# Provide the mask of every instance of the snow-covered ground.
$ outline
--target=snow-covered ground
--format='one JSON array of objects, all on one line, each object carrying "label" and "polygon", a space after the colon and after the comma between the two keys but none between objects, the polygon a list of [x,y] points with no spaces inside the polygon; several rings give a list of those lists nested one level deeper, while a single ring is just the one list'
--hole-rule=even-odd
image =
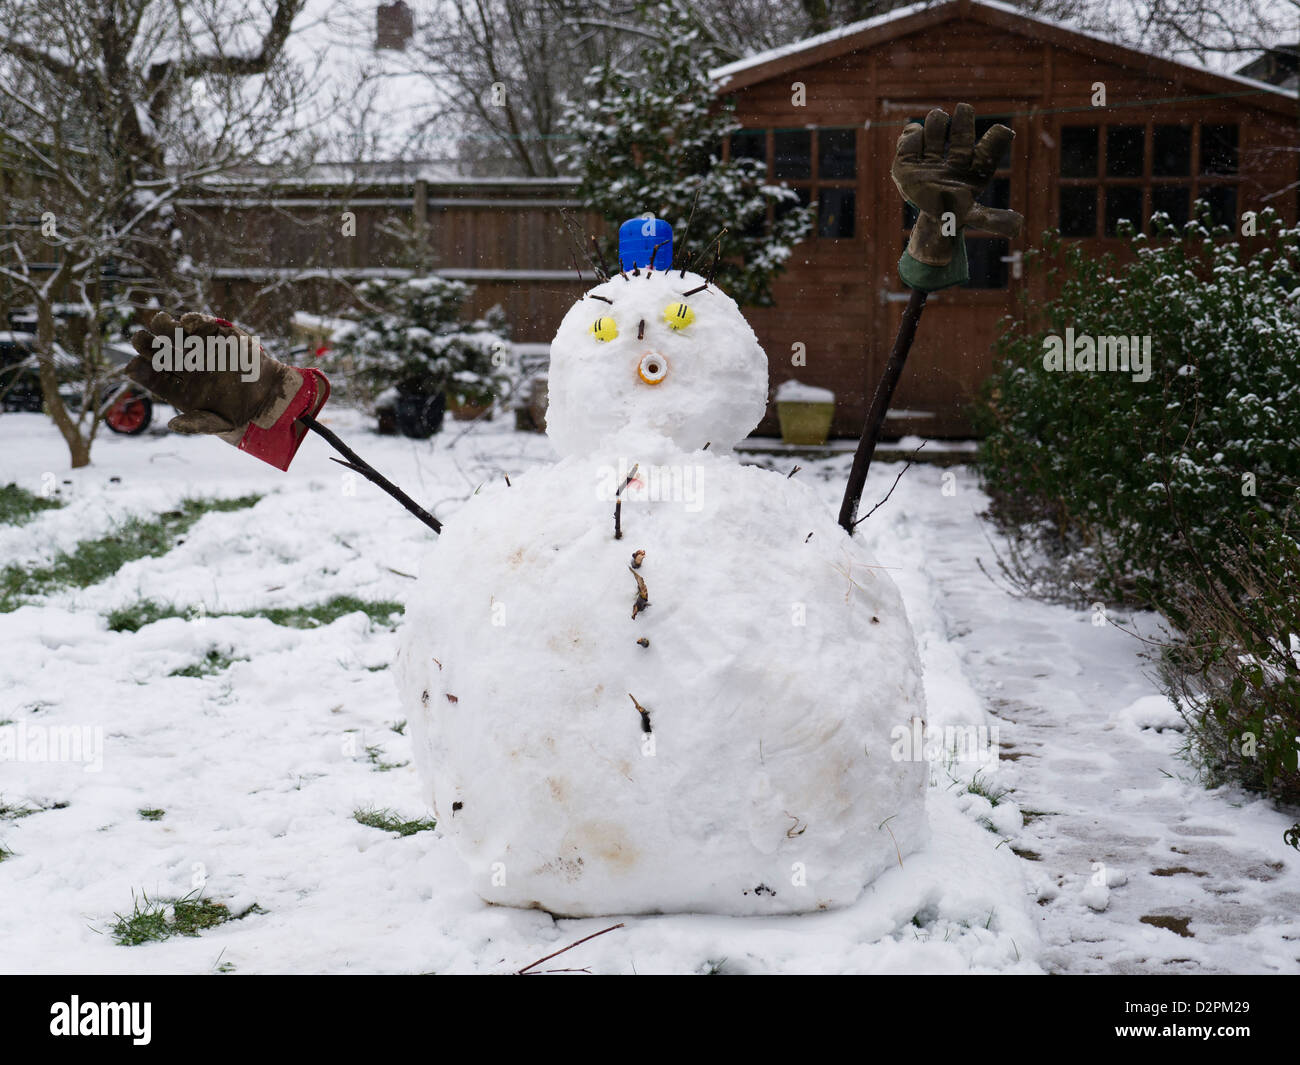
[{"label": "snow-covered ground", "polygon": [[[327,446],[309,438],[287,476],[212,440],[163,435],[98,440],[91,468],[68,473],[65,446],[42,415],[0,415],[0,478],[39,492],[44,474],[55,473],[69,504],[20,526],[0,526],[0,558],[31,565],[112,530],[127,514],[158,515],[188,496],[265,495],[254,508],[205,515],[167,555],[129,563],[110,579],[0,615],[0,729],[102,728],[102,763],[0,761],[0,804],[38,806],[42,812],[0,820],[0,898],[0,970],[59,972],[509,972],[621,920],[624,925],[538,967],[598,972],[1300,972],[1300,857],[1280,840],[1292,819],[1234,790],[1203,791],[1177,756],[1180,722],[1146,675],[1140,642],[1079,612],[1014,598],[980,572],[992,553],[977,515],[986,504],[967,468],[912,467],[887,503],[860,529],[901,589],[920,645],[931,727],[992,727],[1002,756],[994,763],[935,761],[929,799],[932,843],[878,879],[852,908],[782,919],[669,916],[572,920],[483,904],[468,890],[460,860],[436,831],[401,837],[356,823],[356,809],[389,807],[408,819],[426,816],[390,669],[398,634],[358,613],[307,631],[225,614],[324,602],[339,596],[403,602],[431,533],[378,491],[329,462]],[[367,459],[448,521],[478,484],[552,460],[549,442],[500,423],[449,427],[428,444],[374,436],[359,415],[327,408],[329,423]],[[253,913],[193,937],[120,947],[106,931],[137,895],[175,899],[201,885],[204,896]],[[110,632],[105,614],[148,598],[188,612],[129,632]],[[833,510],[843,487],[849,455],[798,462]],[[170,676],[216,649],[234,662],[209,677]],[[874,468],[864,499],[883,497],[900,467]]]}]

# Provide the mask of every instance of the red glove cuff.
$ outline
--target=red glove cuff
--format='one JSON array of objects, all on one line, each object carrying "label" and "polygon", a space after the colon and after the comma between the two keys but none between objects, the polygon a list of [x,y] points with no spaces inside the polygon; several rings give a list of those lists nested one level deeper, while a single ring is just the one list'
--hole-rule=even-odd
[{"label": "red glove cuff", "polygon": [[302,377],[302,383],[284,412],[270,429],[264,429],[250,423],[238,444],[240,449],[283,471],[287,471],[308,430],[296,420],[304,415],[314,417],[324,405],[330,395],[330,386],[327,378],[319,370],[290,367]]}]

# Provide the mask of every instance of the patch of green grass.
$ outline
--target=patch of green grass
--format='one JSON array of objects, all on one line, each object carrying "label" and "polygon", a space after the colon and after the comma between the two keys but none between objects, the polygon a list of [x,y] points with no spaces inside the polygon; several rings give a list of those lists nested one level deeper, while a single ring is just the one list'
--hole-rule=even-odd
[{"label": "patch of green grass", "polygon": [[965,788],[966,792],[984,797],[995,808],[1010,792],[1009,788],[995,785],[986,780],[981,780],[981,773],[977,772],[967,784]]},{"label": "patch of green grass", "polygon": [[411,820],[402,820],[392,809],[358,808],[353,815],[356,821],[365,826],[396,833],[403,837],[409,836],[421,831],[432,831],[436,826],[436,821],[430,818]]},{"label": "patch of green grass", "polygon": [[133,908],[129,915],[115,914],[116,920],[109,930],[118,946],[138,945],[146,942],[167,940],[172,933],[167,920],[166,904],[149,900],[144,892],[138,899],[132,891]]},{"label": "patch of green grass", "polygon": [[403,613],[403,605],[394,601],[369,601],[350,596],[337,596],[323,604],[301,607],[272,608],[260,611],[245,613],[241,616],[258,616],[265,617],[278,625],[303,629],[320,627],[331,623],[348,614],[358,611],[364,612],[372,623],[392,628],[392,615]]},{"label": "patch of green grass", "polygon": [[177,900],[173,905],[173,924],[176,934],[196,936],[202,931],[219,925],[231,920],[232,916],[226,904],[200,898],[191,900],[185,899]]},{"label": "patch of green grass", "polygon": [[25,800],[7,801],[0,797],[0,820],[7,820],[14,821],[42,811],[46,808]]},{"label": "patch of green grass", "polygon": [[267,912],[255,903],[239,914],[232,914],[226,904],[202,898],[195,892],[174,900],[150,900],[144,891],[138,899],[132,891],[133,906],[130,915],[115,914],[115,921],[108,930],[118,944],[124,946],[137,945],[147,942],[161,942],[176,935],[197,936],[204,930],[257,913]]},{"label": "patch of green grass", "polygon": [[[224,613],[206,613],[204,617],[264,617],[278,625],[303,629],[321,627],[359,610],[366,614],[373,624],[394,629],[393,615],[403,613],[403,605],[394,601],[362,600],[352,596],[338,596],[320,604],[304,606]],[[141,600],[136,603],[110,612],[106,617],[110,631],[134,632],[145,626],[167,618],[190,618],[193,611],[171,604],[164,604],[151,600]],[[375,672],[386,669],[387,665],[374,668]]]},{"label": "patch of green grass", "polygon": [[367,758],[376,772],[386,772],[409,765],[409,760],[395,763],[383,761],[384,748],[380,745],[367,745],[365,749]]},{"label": "patch of green grass", "polygon": [[41,511],[62,507],[61,501],[33,493],[12,482],[0,487],[0,525],[20,525],[30,520]]},{"label": "patch of green grass", "polygon": [[156,822],[162,820],[165,815],[165,810],[157,808],[146,808],[137,811],[141,819]]},{"label": "patch of green grass", "polygon": [[169,676],[199,678],[216,674],[228,668],[234,661],[247,659],[236,659],[214,647],[209,649],[203,659],[186,667],[172,671]]},{"label": "patch of green grass", "polygon": [[125,520],[111,533],[98,539],[82,541],[72,552],[60,552],[47,566],[6,565],[0,572],[0,612],[13,611],[28,597],[44,594],[68,587],[85,588],[108,578],[127,563],[141,558],[162,556],[176,546],[176,540],[206,514],[212,512],[228,512],[252,507],[262,496],[250,495],[233,499],[185,499],[178,508],[148,519],[133,516]]},{"label": "patch of green grass", "polygon": [[107,615],[108,629],[117,632],[135,632],[147,625],[166,618],[187,616],[187,612],[170,604],[162,604],[152,600],[141,600],[129,606],[113,610]]},{"label": "patch of green grass", "polygon": [[0,844],[0,863],[15,856],[15,852],[5,847],[4,845]]}]

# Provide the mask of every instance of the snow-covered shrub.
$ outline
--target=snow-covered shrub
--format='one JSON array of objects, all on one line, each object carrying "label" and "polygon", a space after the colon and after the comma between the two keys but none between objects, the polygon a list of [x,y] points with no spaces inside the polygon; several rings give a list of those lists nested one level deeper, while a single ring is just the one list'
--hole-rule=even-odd
[{"label": "snow-covered shrub", "polygon": [[1300,579],[1300,546],[1295,535],[1300,518],[1300,491],[1293,509],[1280,519],[1256,514],[1251,527],[1218,548],[1212,559],[1187,571],[1165,613],[1181,635],[1163,648],[1160,673],[1167,692],[1179,703],[1188,726],[1189,752],[1212,785],[1233,779],[1245,786],[1292,803],[1300,803],[1300,746]]},{"label": "snow-covered shrub", "polygon": [[[1038,551],[1045,564],[1030,576],[1050,583],[1052,570],[1069,572],[1080,601],[1135,602],[1160,606],[1197,554],[1205,556],[1253,515],[1283,513],[1300,479],[1300,314],[1300,230],[1286,229],[1270,211],[1257,218],[1260,248],[1251,255],[1224,230],[1213,233],[1204,219],[1189,223],[1180,238],[1168,229],[1156,240],[1129,233],[1132,260],[1120,266],[1112,256],[1092,257],[1080,247],[1049,239],[1038,256],[1052,297],[1042,307],[1025,307],[999,340],[1000,365],[992,375],[980,414],[985,435],[978,458],[996,522]],[[1065,337],[1068,328],[1078,337],[1150,337],[1150,377],[1135,372],[1046,370],[1047,337]]]},{"label": "snow-covered shrub", "polygon": [[[1212,231],[1203,216],[1180,233],[1163,226],[1154,241],[1129,231],[1132,259],[1122,265],[1050,239],[1042,252],[1051,300],[1013,319],[999,344],[1002,361],[990,382],[981,414],[986,432],[979,461],[995,520],[1013,539],[1011,568],[1032,593],[1111,603],[1125,601],[1161,611],[1175,631],[1159,656],[1162,679],[1188,720],[1191,752],[1211,783],[1228,779],[1290,801],[1300,800],[1296,739],[1300,729],[1300,460],[1300,229],[1288,229],[1269,211],[1256,218],[1260,240],[1249,252],[1224,229]],[[1069,329],[1078,337],[1151,337],[1150,372],[1066,371],[1048,371],[1046,339]]]},{"label": "snow-covered shrub", "polygon": [[390,386],[410,395],[434,395],[445,391],[450,399],[473,405],[489,404],[501,394],[507,382],[510,347],[504,313],[495,306],[480,320],[469,323],[460,321],[461,308],[473,290],[465,283],[432,275],[405,279],[367,281],[357,288],[363,307],[350,315],[353,323],[337,331],[329,362],[371,399]]}]

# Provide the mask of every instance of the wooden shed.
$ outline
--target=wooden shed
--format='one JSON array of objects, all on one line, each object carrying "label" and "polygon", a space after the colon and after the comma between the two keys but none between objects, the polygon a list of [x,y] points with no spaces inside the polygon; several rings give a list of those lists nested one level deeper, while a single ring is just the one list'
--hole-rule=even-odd
[{"label": "wooden shed", "polygon": [[[1024,213],[1027,226],[1018,241],[968,237],[971,283],[933,295],[895,399],[891,431],[947,438],[970,433],[968,406],[991,367],[1000,322],[1030,279],[1022,269],[1022,253],[1049,227],[1100,252],[1119,246],[1115,225],[1124,217],[1140,226],[1157,209],[1185,221],[1198,198],[1207,201],[1216,218],[1234,225],[1242,213],[1272,206],[1291,223],[1297,214],[1297,95],[1245,77],[1213,74],[1062,27],[998,2],[954,0],[940,5],[914,5],[720,68],[712,73],[720,93],[733,97],[744,132],[733,137],[727,149],[766,161],[771,180],[788,184],[818,206],[815,236],[796,247],[785,274],[774,285],[775,306],[747,312],[769,356],[773,386],[791,378],[836,391],[835,434],[857,435],[908,297],[896,272],[911,220],[888,173],[897,138],[906,122],[963,100],[974,105],[982,127],[999,120],[1015,129],[1016,139],[984,202]],[[806,366],[792,365],[796,344],[804,347]],[[777,432],[771,412],[759,432]]]}]

